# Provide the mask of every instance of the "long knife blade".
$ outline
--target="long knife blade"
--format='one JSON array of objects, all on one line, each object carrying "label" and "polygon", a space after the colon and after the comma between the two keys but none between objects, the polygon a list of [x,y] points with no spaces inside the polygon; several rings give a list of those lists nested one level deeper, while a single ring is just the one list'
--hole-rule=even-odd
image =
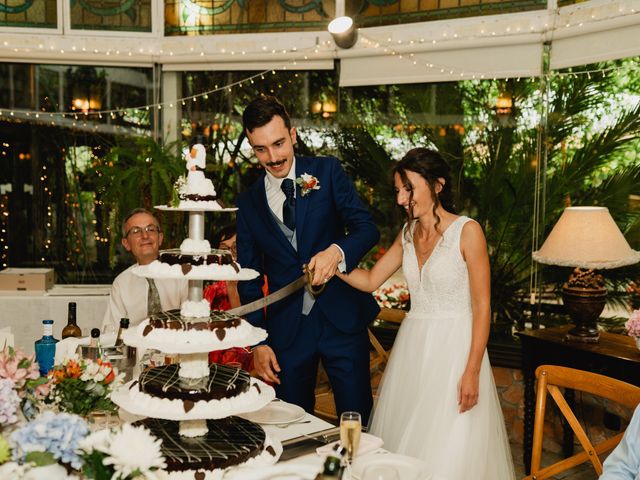
[{"label": "long knife blade", "polygon": [[274,303],[288,296],[294,292],[304,287],[307,282],[307,275],[302,275],[297,279],[265,297],[259,299],[244,305],[228,310],[227,313],[228,313],[240,316],[256,311]]}]

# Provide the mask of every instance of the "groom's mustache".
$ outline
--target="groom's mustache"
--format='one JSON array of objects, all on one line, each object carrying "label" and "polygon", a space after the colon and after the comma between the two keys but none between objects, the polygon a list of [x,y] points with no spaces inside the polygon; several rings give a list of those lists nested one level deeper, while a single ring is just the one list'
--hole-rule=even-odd
[{"label": "groom's mustache", "polygon": [[282,165],[287,161],[286,159],[282,159],[282,160],[271,162],[267,162],[265,165],[269,167],[276,167]]}]

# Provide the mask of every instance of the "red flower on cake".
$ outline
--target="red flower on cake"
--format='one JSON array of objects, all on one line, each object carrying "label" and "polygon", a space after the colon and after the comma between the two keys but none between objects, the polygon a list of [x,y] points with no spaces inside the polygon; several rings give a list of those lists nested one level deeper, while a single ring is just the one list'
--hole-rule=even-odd
[{"label": "red flower on cake", "polygon": [[306,196],[308,194],[313,190],[320,190],[319,180],[314,176],[310,175],[306,173],[302,173],[300,177],[296,178],[296,184],[300,187],[302,196]]}]

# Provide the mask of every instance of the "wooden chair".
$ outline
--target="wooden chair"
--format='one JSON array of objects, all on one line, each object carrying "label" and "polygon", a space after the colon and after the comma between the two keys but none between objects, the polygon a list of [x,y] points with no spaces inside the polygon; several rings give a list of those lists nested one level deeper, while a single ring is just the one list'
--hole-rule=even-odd
[{"label": "wooden chair", "polygon": [[[607,399],[631,409],[635,408],[640,402],[640,388],[622,381],[594,373],[570,368],[550,365],[542,365],[536,369],[537,387],[531,466],[531,474],[524,480],[543,480],[586,462],[590,461],[598,476],[602,474],[602,462],[598,456],[611,450],[618,444],[622,437],[622,432],[595,445],[589,440],[585,431],[568,404],[560,388],[566,388],[584,392]],[[582,447],[583,451],[551,465],[541,468],[542,447],[547,393],[551,395]]]},{"label": "wooden chair", "polygon": [[[337,420],[337,414],[333,395],[328,378],[323,369],[320,369],[318,376],[316,391],[316,402],[314,413],[320,417],[330,421]],[[376,384],[389,358],[390,349],[386,351],[384,347],[369,328],[368,331],[369,340],[373,349],[370,356],[370,370],[372,378]],[[392,323],[400,324],[404,318],[406,311],[397,309],[382,308],[376,319]]]}]

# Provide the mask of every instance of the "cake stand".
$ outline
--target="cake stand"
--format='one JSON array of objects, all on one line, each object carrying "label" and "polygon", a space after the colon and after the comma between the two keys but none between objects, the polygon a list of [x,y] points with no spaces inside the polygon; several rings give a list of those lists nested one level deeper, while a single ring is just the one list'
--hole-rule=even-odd
[{"label": "cake stand", "polygon": [[[184,268],[180,265],[170,265],[157,261],[153,264],[134,268],[135,275],[152,278],[188,278],[188,299],[179,310],[165,312],[153,317],[155,322],[175,322],[175,328],[152,328],[150,318],[135,327],[127,330],[123,338],[124,343],[142,350],[155,349],[168,354],[178,354],[178,365],[154,367],[142,373],[140,378],[156,375],[167,378],[166,385],[206,382],[213,378],[230,378],[227,388],[235,387],[236,377],[244,378],[246,390],[234,396],[216,399],[162,398],[141,390],[138,380],[130,381],[112,393],[112,401],[128,412],[150,418],[149,428],[163,439],[163,454],[168,455],[166,444],[171,442],[169,436],[173,435],[205,444],[211,428],[219,428],[214,422],[235,415],[255,411],[265,406],[275,398],[274,388],[235,367],[208,364],[209,351],[257,344],[267,337],[266,331],[253,326],[245,320],[217,311],[215,321],[210,320],[208,304],[203,298],[203,280],[248,280],[256,277],[258,272],[235,265],[213,265]],[[282,444],[268,436],[260,426],[237,418],[236,422],[246,422],[242,430],[262,431],[265,437],[261,452],[238,465],[244,466],[262,466],[275,463],[282,452]],[[161,210],[189,212],[189,238],[191,245],[204,243],[204,211],[236,211],[232,209],[205,207],[198,210],[191,206],[186,208],[158,206]],[[222,477],[224,469],[198,469],[167,472],[168,478],[185,478],[183,474],[194,475],[188,478],[218,479]],[[194,256],[217,255],[218,251],[209,249],[188,253]],[[178,424],[164,423],[168,428],[154,426],[154,419],[174,421]],[[201,328],[205,325],[223,325],[218,328]],[[177,433],[168,434],[167,429]]]}]

